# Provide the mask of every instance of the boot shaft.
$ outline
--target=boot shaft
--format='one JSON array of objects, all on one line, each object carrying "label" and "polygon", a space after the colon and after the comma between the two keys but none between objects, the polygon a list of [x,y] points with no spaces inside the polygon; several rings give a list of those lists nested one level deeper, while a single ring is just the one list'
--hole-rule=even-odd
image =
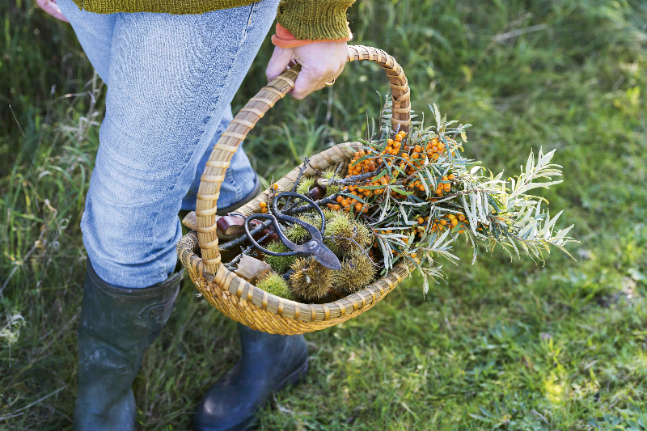
[{"label": "boot shaft", "polygon": [[125,289],[110,285],[101,280],[88,262],[84,286],[84,294],[78,332],[79,364],[78,389],[74,421],[75,430],[133,429],[136,411],[131,386],[142,364],[143,356],[150,345],[157,337],[170,316],[182,278],[182,272],[175,274],[164,282],[144,289]]}]

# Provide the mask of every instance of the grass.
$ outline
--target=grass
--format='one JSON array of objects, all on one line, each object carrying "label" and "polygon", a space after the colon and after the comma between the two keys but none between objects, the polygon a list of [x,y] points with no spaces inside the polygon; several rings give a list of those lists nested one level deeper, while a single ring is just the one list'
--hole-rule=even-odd
[{"label": "grass", "polygon": [[[589,0],[532,1],[408,0],[381,2],[359,0],[350,13],[355,42],[379,47],[396,56],[410,79],[414,108],[420,113],[432,102],[451,117],[474,125],[466,153],[496,171],[506,167],[514,173],[531,149],[558,150],[554,160],[564,166],[565,182],[544,194],[554,211],[565,209],[563,225],[574,223],[579,245],[569,247],[577,262],[554,253],[543,268],[525,260],[511,262],[500,250],[470,266],[466,246],[462,266],[448,269],[448,283],[434,285],[425,298],[418,278],[405,283],[369,313],[334,328],[307,336],[311,351],[311,373],[305,383],[276,396],[261,414],[260,429],[334,430],[483,429],[565,430],[576,429],[647,429],[647,227],[645,83],[647,6],[641,2]],[[85,256],[78,227],[98,141],[104,92],[68,26],[44,17],[31,2],[0,3],[2,55],[0,59],[0,323],[0,429],[69,430],[76,387],[76,326],[79,314]],[[151,348],[135,385],[141,429],[187,429],[200,394],[238,358],[234,324],[209,307],[186,281],[166,329]],[[367,117],[376,117],[387,86],[380,69],[373,64],[351,64],[335,86],[300,102],[286,99],[263,120],[245,145],[262,176],[279,175],[293,167],[299,157],[363,134]],[[264,67],[272,50],[267,40],[234,102],[238,108],[264,84]]]}]

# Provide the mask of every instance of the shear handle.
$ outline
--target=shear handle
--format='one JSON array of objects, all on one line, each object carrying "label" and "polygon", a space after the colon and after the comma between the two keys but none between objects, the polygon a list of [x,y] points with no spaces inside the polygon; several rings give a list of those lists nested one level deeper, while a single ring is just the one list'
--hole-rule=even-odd
[{"label": "shear handle", "polygon": [[[289,240],[283,233],[276,217],[271,214],[253,214],[246,218],[244,225],[245,231],[248,238],[255,248],[269,255],[276,256],[292,256],[299,253],[295,250],[298,246]],[[264,219],[271,220],[275,231],[277,233],[281,240],[291,251],[278,253],[269,251],[263,247],[255,240],[251,234],[249,226],[249,222],[256,219]]]},{"label": "shear handle", "polygon": [[323,234],[325,227],[325,217],[323,212],[319,206],[314,201],[307,197],[298,193],[292,192],[282,192],[276,196],[272,203],[272,211],[281,220],[283,220],[298,224],[304,227],[310,233],[312,238],[314,238],[314,234],[310,228],[312,226],[296,218],[285,215],[277,208],[278,202],[282,197],[292,197],[306,202],[310,206],[316,209],[321,217],[322,223],[321,229],[319,230],[320,234]]}]

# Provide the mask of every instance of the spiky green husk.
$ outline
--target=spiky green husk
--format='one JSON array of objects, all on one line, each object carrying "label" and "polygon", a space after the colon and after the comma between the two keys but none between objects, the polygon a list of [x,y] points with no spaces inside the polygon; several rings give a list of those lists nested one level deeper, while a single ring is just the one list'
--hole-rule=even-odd
[{"label": "spiky green husk", "polygon": [[257,283],[257,287],[271,294],[287,299],[293,300],[294,296],[288,285],[288,284],[282,276],[276,273],[270,273],[269,275],[261,280]]},{"label": "spiky green husk", "polygon": [[290,285],[296,298],[310,302],[318,300],[325,297],[328,293],[332,286],[333,276],[334,271],[323,266],[312,258],[300,258],[290,267],[294,271],[290,277]]},{"label": "spiky green husk", "polygon": [[[272,256],[268,254],[265,254],[265,261],[271,266],[273,270],[280,274],[284,273],[296,260],[296,256]],[[268,250],[277,253],[287,252],[290,250],[282,242],[274,241],[264,246]]]},{"label": "spiky green husk", "polygon": [[[286,235],[293,243],[301,244],[311,237],[310,236],[306,229],[300,225],[294,224],[287,228]],[[318,215],[305,215],[297,217],[301,220],[316,227],[319,230],[321,226],[321,217]]]},{"label": "spiky green husk", "polygon": [[297,187],[296,192],[303,195],[308,195],[308,193],[314,184],[316,178],[312,177],[302,177]]},{"label": "spiky green husk", "polygon": [[370,258],[364,254],[359,254],[351,259],[345,260],[342,264],[342,270],[334,271],[333,284],[334,289],[341,293],[351,294],[369,285],[375,279],[376,269]]},{"label": "spiky green husk", "polygon": [[[326,197],[338,193],[340,190],[340,186],[335,186],[337,185],[332,186],[328,185],[326,189]],[[335,171],[330,170],[328,171],[323,172],[323,177],[328,180],[335,179],[340,179],[342,178],[337,175],[335,175]]]},{"label": "spiky green husk", "polygon": [[326,219],[326,227],[324,233],[324,237],[336,237],[325,240],[326,246],[337,255],[349,257],[354,255],[360,252],[368,246],[371,240],[371,235],[367,227],[361,222],[351,219],[349,214],[337,211],[338,214],[330,220]]}]

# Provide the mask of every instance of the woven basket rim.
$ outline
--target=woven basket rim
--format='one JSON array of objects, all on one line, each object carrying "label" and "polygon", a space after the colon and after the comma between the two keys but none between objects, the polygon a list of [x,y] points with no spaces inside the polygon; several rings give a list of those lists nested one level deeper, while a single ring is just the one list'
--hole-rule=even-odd
[{"label": "woven basket rim", "polygon": [[[396,276],[398,285],[405,277],[397,274],[396,269],[406,270],[406,275],[410,275],[410,269],[407,263],[401,261],[397,264],[383,276],[373,282],[368,286],[354,293],[334,301],[320,304],[306,303],[288,299],[273,295],[240,277],[222,266],[226,272],[225,276],[230,278],[230,288],[225,289],[223,285],[215,280],[217,276],[205,270],[201,275],[208,281],[212,281],[219,289],[228,291],[242,301],[249,301],[269,312],[283,317],[307,322],[324,321],[342,317],[350,312],[359,310],[368,305],[372,305],[392,290],[388,283],[381,283],[387,280],[387,276]],[[301,311],[292,315],[286,315],[285,310],[288,303]],[[304,308],[309,310],[309,313],[304,313]],[[276,308],[271,306],[276,301]],[[191,235],[194,231],[184,236]],[[237,286],[234,281],[238,282]]]}]

